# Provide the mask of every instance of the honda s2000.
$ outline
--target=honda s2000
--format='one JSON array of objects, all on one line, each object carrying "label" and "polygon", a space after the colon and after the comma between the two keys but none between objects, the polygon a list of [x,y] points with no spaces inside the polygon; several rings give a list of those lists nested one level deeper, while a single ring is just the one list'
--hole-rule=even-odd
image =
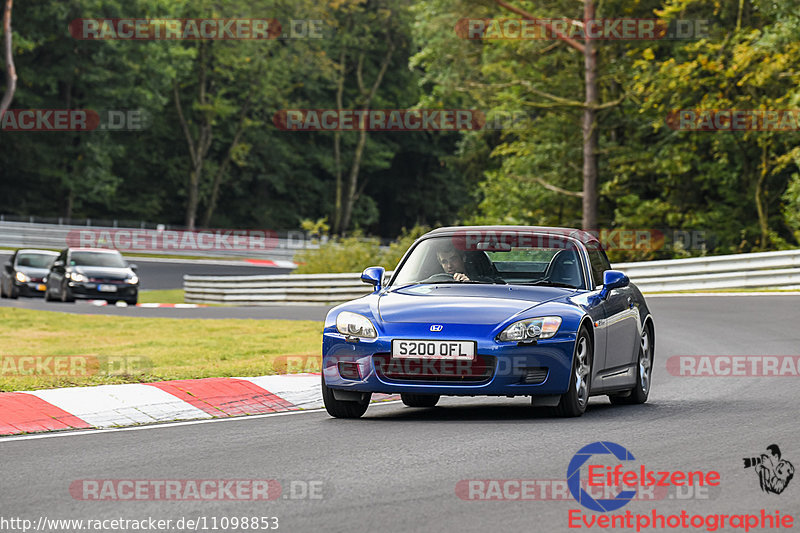
[{"label": "honda s2000", "polygon": [[322,393],[326,409],[333,417],[354,418],[364,415],[373,392],[400,395],[406,406],[434,407],[442,395],[465,396],[531,396],[533,405],[551,407],[562,417],[582,416],[590,396],[607,394],[613,404],[645,403],[649,395],[654,352],[654,323],[643,295],[624,273],[613,270],[598,240],[587,232],[559,228],[490,226],[441,228],[424,235],[411,246],[386,284],[383,267],[367,267],[360,279],[375,286],[371,294],[337,306],[328,313],[323,332]]}]

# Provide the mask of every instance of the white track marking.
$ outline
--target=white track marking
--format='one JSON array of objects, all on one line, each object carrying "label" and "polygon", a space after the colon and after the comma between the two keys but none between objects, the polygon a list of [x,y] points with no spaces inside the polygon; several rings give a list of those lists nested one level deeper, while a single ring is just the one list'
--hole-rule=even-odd
[{"label": "white track marking", "polygon": [[124,384],[56,389],[27,392],[79,418],[96,427],[105,427],[179,420],[211,418],[209,414],[193,406],[158,388],[142,384]]},{"label": "white track marking", "polygon": [[[0,445],[16,441],[41,439],[100,435],[106,433],[153,430],[202,424],[253,421],[265,418],[316,413],[324,413],[325,409],[316,409],[312,410],[306,410],[290,411],[257,415],[247,415],[239,417],[234,417],[187,421],[132,427],[56,432],[17,436],[0,437]],[[400,404],[400,400],[372,403],[370,409],[381,406]]]},{"label": "white track marking", "polygon": [[315,409],[323,406],[321,395],[320,382],[320,376],[307,374],[293,375],[282,375],[236,378],[249,381],[299,407],[306,409]]}]

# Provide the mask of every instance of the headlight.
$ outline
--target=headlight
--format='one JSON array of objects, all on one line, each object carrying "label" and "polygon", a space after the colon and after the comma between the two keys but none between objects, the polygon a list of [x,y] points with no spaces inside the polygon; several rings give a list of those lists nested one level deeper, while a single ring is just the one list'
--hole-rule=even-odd
[{"label": "headlight", "polygon": [[129,284],[136,284],[139,282],[139,278],[135,275],[130,276],[132,277],[126,279],[125,282]]},{"label": "headlight", "polygon": [[31,280],[28,276],[21,272],[17,272],[15,276],[16,279],[21,283],[25,283]]},{"label": "headlight", "polygon": [[507,327],[497,338],[500,341],[526,341],[540,339],[546,339],[554,336],[558,330],[562,321],[561,317],[553,316],[548,316],[522,320],[514,323]]},{"label": "headlight", "polygon": [[88,277],[82,274],[76,272],[72,272],[66,276],[74,282],[89,282]]},{"label": "headlight", "polygon": [[364,316],[355,313],[344,311],[337,316],[336,325],[338,331],[344,335],[354,337],[373,338],[377,337],[376,329],[370,320]]}]

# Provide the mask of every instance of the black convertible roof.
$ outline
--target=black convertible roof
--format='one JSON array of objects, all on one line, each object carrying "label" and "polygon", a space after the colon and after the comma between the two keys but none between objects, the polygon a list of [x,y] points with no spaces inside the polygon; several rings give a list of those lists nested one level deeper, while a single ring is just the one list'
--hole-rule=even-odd
[{"label": "black convertible roof", "polygon": [[438,228],[427,233],[420,238],[439,236],[449,236],[470,231],[479,232],[483,234],[494,233],[510,232],[531,233],[571,237],[584,244],[598,242],[598,238],[591,233],[583,230],[572,228],[533,226],[489,225],[483,226],[451,226]]}]

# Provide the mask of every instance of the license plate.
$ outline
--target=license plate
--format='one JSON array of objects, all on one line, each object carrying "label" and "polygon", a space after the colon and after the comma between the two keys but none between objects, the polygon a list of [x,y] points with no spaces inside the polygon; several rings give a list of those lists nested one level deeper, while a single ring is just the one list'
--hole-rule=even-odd
[{"label": "license plate", "polygon": [[114,285],[100,284],[102,285],[98,285],[98,291],[103,292],[116,292],[118,288]]},{"label": "license plate", "polygon": [[46,290],[46,286],[43,284],[39,284],[36,286],[36,290],[41,292]]},{"label": "license plate", "polygon": [[392,357],[397,358],[453,359],[458,360],[473,360],[475,356],[475,341],[422,340],[392,340]]}]

